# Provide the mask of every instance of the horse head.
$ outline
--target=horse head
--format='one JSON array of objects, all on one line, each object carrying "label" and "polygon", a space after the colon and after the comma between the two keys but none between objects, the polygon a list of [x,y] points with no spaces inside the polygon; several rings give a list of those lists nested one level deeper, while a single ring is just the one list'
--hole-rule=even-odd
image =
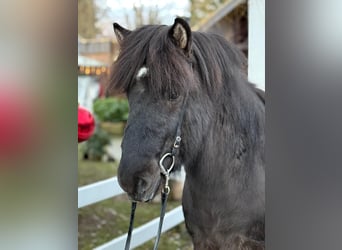
[{"label": "horse head", "polygon": [[[181,130],[187,104],[186,100],[189,93],[193,89],[195,79],[192,70],[190,55],[192,39],[190,26],[183,19],[177,18],[171,27],[163,26],[146,26],[131,32],[114,22],[114,30],[121,49],[119,57],[114,64],[111,79],[111,86],[121,90],[126,93],[129,102],[130,112],[122,143],[122,156],[118,170],[118,179],[121,186],[133,200],[146,202],[153,199],[162,181],[161,171],[159,164],[160,159],[173,148],[177,129]],[[180,166],[181,158],[180,153],[176,158],[176,165]],[[171,157],[167,157],[164,164],[170,164]]]}]

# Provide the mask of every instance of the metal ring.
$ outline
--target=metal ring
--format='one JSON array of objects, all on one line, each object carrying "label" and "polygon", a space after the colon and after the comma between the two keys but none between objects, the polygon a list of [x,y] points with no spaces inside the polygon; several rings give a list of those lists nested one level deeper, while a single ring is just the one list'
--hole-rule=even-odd
[{"label": "metal ring", "polygon": [[170,188],[171,187],[168,186],[164,187],[162,191],[163,193],[168,195],[170,192]]},{"label": "metal ring", "polygon": [[173,147],[175,148],[179,148],[180,147],[181,137],[179,136],[177,136],[174,143]]},{"label": "metal ring", "polygon": [[[174,166],[175,160],[175,156],[170,153],[166,153],[166,155],[165,153],[161,159],[160,158],[159,165],[161,169],[161,171],[164,175],[168,175]],[[165,168],[163,164],[163,160],[164,161],[166,157],[172,157],[172,162],[170,167],[169,168]]]}]

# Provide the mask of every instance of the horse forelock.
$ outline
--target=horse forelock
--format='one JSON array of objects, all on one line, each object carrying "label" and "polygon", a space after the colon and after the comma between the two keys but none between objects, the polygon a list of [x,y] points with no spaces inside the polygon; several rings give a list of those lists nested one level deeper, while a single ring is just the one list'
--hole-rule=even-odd
[{"label": "horse forelock", "polygon": [[[174,45],[168,34],[169,26],[161,25],[146,25],[132,32],[126,37],[121,45],[120,53],[111,70],[109,90],[115,90],[121,92],[127,92],[135,81],[140,69],[144,67],[148,68],[149,82],[148,86],[151,92],[157,96],[172,88],[178,91],[185,91],[202,87],[206,88],[209,95],[222,92],[223,84],[230,84],[232,78],[241,73],[247,62],[241,52],[232,45],[227,43],[222,37],[213,34],[209,34],[198,32],[193,32],[193,43],[190,58],[183,54],[181,50]],[[196,69],[199,80],[193,73],[192,68]]]},{"label": "horse forelock", "polygon": [[[111,70],[109,90],[113,89],[122,92],[127,92],[137,80],[137,76],[142,74],[148,77],[148,87],[152,94],[156,96],[160,96],[168,90],[173,89],[180,91],[188,91],[189,88],[194,87],[192,76],[191,66],[187,58],[175,46],[167,34],[169,28],[166,26],[148,25],[140,28],[128,35],[122,44],[120,54],[117,60],[113,65]],[[145,67],[147,71],[143,70]]]}]

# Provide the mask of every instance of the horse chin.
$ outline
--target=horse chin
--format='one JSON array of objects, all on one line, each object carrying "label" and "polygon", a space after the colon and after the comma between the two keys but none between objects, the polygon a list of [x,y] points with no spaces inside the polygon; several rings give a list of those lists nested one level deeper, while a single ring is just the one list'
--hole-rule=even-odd
[{"label": "horse chin", "polygon": [[133,201],[138,202],[149,202],[153,200],[156,195],[158,190],[159,190],[161,182],[161,181],[160,177],[149,189],[142,193],[133,194],[128,194],[129,198]]},{"label": "horse chin", "polygon": [[160,189],[161,179],[158,179],[160,180],[156,183],[153,193],[152,191],[150,198],[145,202],[149,202],[153,200],[157,194],[158,190]]}]

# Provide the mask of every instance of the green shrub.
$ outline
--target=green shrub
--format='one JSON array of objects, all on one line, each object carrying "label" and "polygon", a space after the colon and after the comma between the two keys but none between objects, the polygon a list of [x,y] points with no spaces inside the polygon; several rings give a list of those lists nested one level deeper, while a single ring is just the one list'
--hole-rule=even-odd
[{"label": "green shrub", "polygon": [[110,138],[107,132],[102,129],[98,126],[97,127],[95,133],[87,140],[85,146],[85,150],[83,151],[88,154],[88,158],[92,160],[100,160],[101,158],[105,153],[104,147],[108,144],[110,143]]},{"label": "green shrub", "polygon": [[129,108],[127,99],[121,98],[116,98],[110,97],[112,98],[104,98],[98,99],[94,102],[93,107],[94,112],[97,118],[102,122],[116,122],[127,121],[128,117]]}]

